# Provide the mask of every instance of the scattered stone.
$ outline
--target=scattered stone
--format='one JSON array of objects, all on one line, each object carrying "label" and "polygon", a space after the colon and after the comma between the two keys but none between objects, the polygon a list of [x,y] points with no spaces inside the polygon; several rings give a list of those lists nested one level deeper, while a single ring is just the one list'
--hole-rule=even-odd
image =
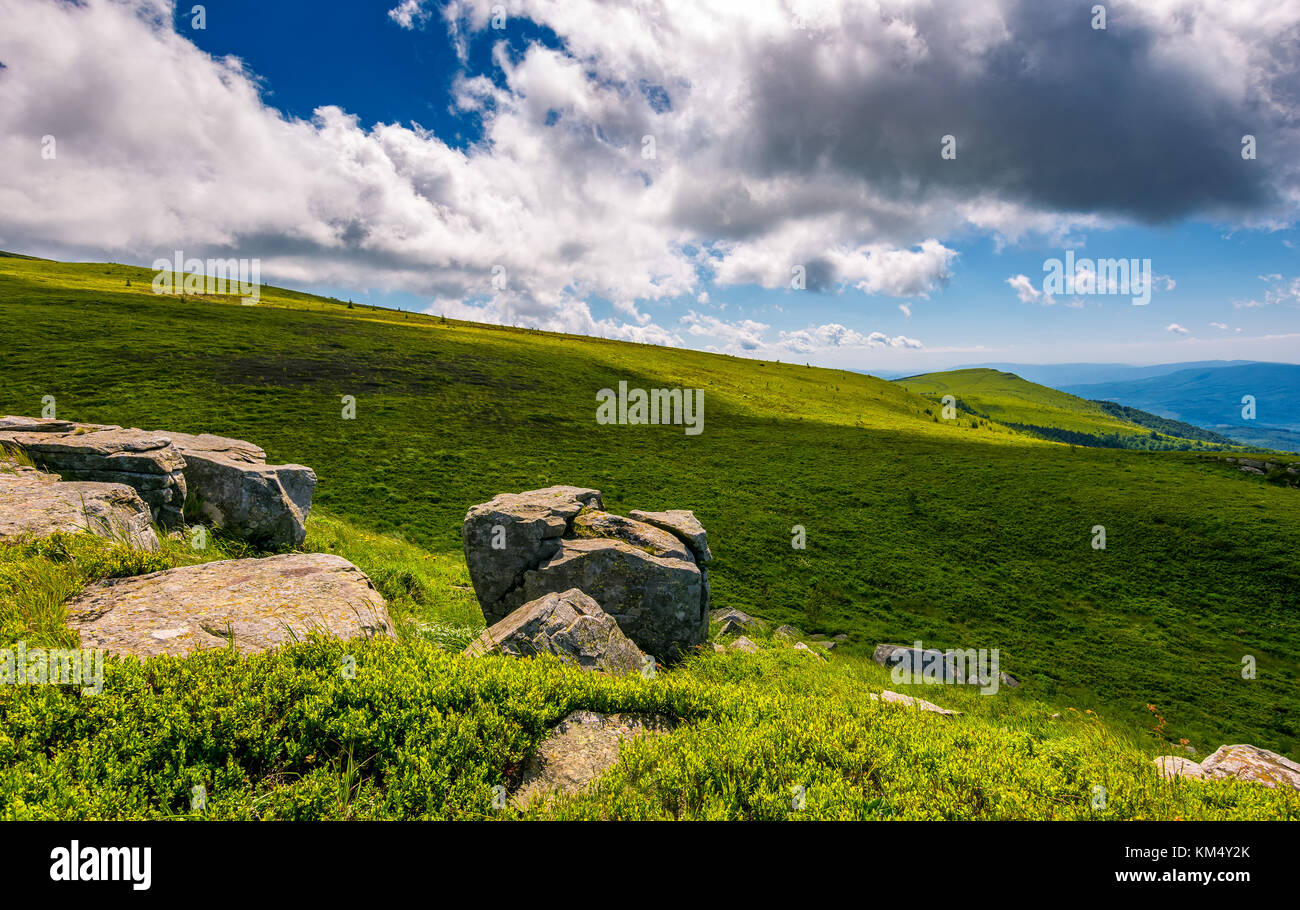
[{"label": "scattered stone", "polygon": [[814,643],[827,651],[833,650],[838,646],[839,642],[834,640],[815,641]]},{"label": "scattered stone", "polygon": [[662,521],[657,524],[604,512],[600,491],[580,487],[556,486],[518,494],[502,494],[469,510],[461,533],[473,586],[489,625],[499,622],[519,606],[548,594],[576,588],[592,598],[642,650],[662,661],[673,661],[706,640],[708,629],[708,576],[692,551],[694,529],[682,521]]},{"label": "scattered stone", "polygon": [[945,716],[952,716],[961,715],[960,711],[945,709],[927,701],[887,690],[884,690],[878,698],[874,693],[870,694],[871,700],[882,700],[889,703],[896,703],[916,707],[921,710],[939,714]]},{"label": "scattered stone", "polygon": [[802,637],[802,633],[796,628],[787,624],[783,624],[776,629],[773,634],[776,638],[787,641],[794,640]]},{"label": "scattered stone", "polygon": [[835,641],[843,643],[849,641],[849,635],[845,633],[840,633],[833,637]]},{"label": "scattered stone", "polygon": [[800,641],[794,645],[794,650],[803,652],[824,661],[828,659],[825,656],[811,649],[804,642]]},{"label": "scattered stone", "polygon": [[496,652],[517,657],[552,654],[583,669],[618,674],[639,671],[645,662],[645,656],[635,644],[625,636],[613,618],[603,611],[598,603],[576,588],[560,593],[550,593],[521,607],[483,633],[464,653],[471,656]]},{"label": "scattered stone", "polygon": [[748,653],[756,653],[760,651],[760,647],[747,637],[742,635],[735,639],[730,645],[730,649]]},{"label": "scattered stone", "polygon": [[0,473],[0,540],[11,540],[27,536],[44,537],[60,532],[74,533],[85,531],[144,550],[156,551],[160,544],[151,522],[151,511],[132,488],[121,484],[97,482],[60,482],[57,476],[39,472],[29,467],[17,466]]},{"label": "scattered stone", "polygon": [[710,621],[723,623],[725,625],[728,621],[733,622],[742,627],[750,627],[761,628],[766,625],[763,621],[735,608],[725,608],[711,611],[710,616]]},{"label": "scattered stone", "polygon": [[1242,780],[1255,781],[1274,788],[1280,785],[1300,790],[1300,765],[1279,754],[1247,744],[1223,745],[1199,765],[1205,777],[1212,779],[1236,778]]},{"label": "scattered stone", "polygon": [[111,653],[150,656],[162,654],[183,655],[199,650],[232,646],[241,653],[254,653],[305,638],[315,630],[345,639],[362,636],[391,636],[393,629],[385,602],[362,572],[343,558],[327,554],[289,554],[262,558],[219,561],[126,578],[110,579],[93,584],[68,603],[69,624],[79,633],[82,646],[103,648]]},{"label": "scattered stone", "polygon": [[271,548],[301,546],[316,479],[311,469],[300,465],[266,465],[265,451],[249,442],[206,434],[199,435],[11,416],[0,418],[0,445],[15,446],[43,468],[68,480],[119,483],[132,487],[149,506],[155,522],[168,529],[182,527],[186,496],[193,496],[204,516],[213,524],[256,545]]},{"label": "scattered stone", "polygon": [[[975,651],[965,652],[958,650],[919,649],[910,646],[893,644],[878,644],[873,653],[873,661],[885,667],[901,667],[903,671],[914,676],[951,684],[965,684],[988,686],[992,678],[978,676],[978,667],[972,667]],[[1020,682],[1003,671],[999,671],[999,682],[1010,688],[1020,688]]]},{"label": "scattered stone", "polygon": [[732,618],[724,620],[719,632],[720,635],[739,634],[745,630],[745,625]]},{"label": "scattered stone", "polygon": [[556,794],[566,795],[580,792],[617,761],[622,740],[652,732],[670,732],[675,726],[675,721],[654,715],[606,714],[581,710],[567,715],[540,744],[536,753],[527,761],[521,782],[513,796],[517,804],[525,807],[536,800],[544,801]]},{"label": "scattered stone", "polygon": [[1167,755],[1156,758],[1152,761],[1157,767],[1161,776],[1167,779],[1172,779],[1176,777],[1181,777],[1198,779],[1203,777],[1203,772],[1201,767],[1198,763],[1179,756]]}]

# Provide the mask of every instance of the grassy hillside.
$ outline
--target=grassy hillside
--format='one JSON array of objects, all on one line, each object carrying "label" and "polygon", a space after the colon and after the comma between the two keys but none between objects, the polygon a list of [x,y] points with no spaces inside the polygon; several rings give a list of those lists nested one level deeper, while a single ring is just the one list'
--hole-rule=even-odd
[{"label": "grassy hillside", "polygon": [[996,421],[1014,429],[1041,437],[1083,445],[1143,449],[1232,448],[1237,446],[1233,439],[1193,426],[1102,401],[1089,400],[1025,380],[1016,374],[980,368],[908,376],[895,382],[938,403],[946,394],[955,397],[958,408],[969,414]]},{"label": "grassy hillside", "polygon": [[[935,404],[907,387],[858,374],[474,324],[359,307],[265,287],[256,307],[232,299],[156,297],[147,269],[0,258],[0,321],[7,338],[0,412],[39,414],[43,395],[56,396],[59,417],[246,437],[265,447],[271,459],[310,464],[320,477],[308,547],[340,551],[383,581],[416,640],[455,642],[478,617],[461,562],[459,528],[466,509],[498,492],[565,483],[598,487],[610,509],[692,507],[710,532],[714,602],[822,633],[849,633],[844,679],[795,680],[758,668],[725,671],[751,680],[756,707],[784,685],[826,695],[822,709],[802,700],[797,709],[819,718],[852,702],[862,725],[873,724],[861,682],[874,671],[857,660],[879,641],[921,641],[938,647],[999,647],[1004,668],[1027,683],[1005,701],[1028,700],[1035,716],[1091,708],[1153,755],[1186,737],[1200,751],[1243,740],[1299,757],[1300,569],[1294,558],[1300,536],[1296,493],[1185,454],[1085,449],[1046,442],[967,416],[941,422]],[[622,381],[645,388],[684,386],[705,389],[705,431],[689,438],[680,427],[599,426],[594,422],[595,392]],[[719,712],[735,711],[754,750],[779,734],[719,695]],[[483,768],[496,768],[541,732],[538,716]],[[416,651],[390,658],[406,668],[444,667],[448,658]],[[985,732],[989,749],[1010,748],[1020,733],[992,725]],[[679,685],[722,674],[706,655]],[[301,658],[290,655],[257,664],[279,679]],[[888,744],[874,739],[854,754],[870,766]],[[462,674],[556,673],[557,670],[454,670]],[[950,757],[969,731],[933,744]],[[1242,656],[1258,661],[1258,679],[1241,679]],[[790,547],[794,525],[807,528],[807,550]],[[356,397],[356,420],[341,419],[343,395]],[[1092,549],[1092,527],[1106,526],[1107,549]],[[547,700],[548,717],[578,697]],[[970,712],[999,712],[1002,694]],[[1031,403],[1046,417],[1057,407],[1049,400]],[[933,719],[916,719],[918,743]],[[710,790],[699,813],[718,809]],[[1164,814],[1147,801],[1134,814]],[[637,801],[627,814],[654,813]]]}]

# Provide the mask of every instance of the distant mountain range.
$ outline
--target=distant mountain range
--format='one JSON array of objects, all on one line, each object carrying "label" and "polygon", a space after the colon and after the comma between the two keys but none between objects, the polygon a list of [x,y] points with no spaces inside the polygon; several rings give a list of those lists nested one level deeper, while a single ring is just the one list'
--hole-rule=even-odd
[{"label": "distant mountain range", "polygon": [[[940,375],[957,376],[964,370],[969,378],[975,371],[998,371],[1090,401],[1106,401],[1205,429],[1248,445],[1300,453],[1300,364],[1219,360],[1142,366],[1108,363],[1031,364],[1010,363],[987,363],[968,366]],[[1255,398],[1254,419],[1243,417],[1243,397],[1248,394]],[[910,376],[898,371],[881,377],[896,380]],[[1120,412],[1111,411],[1109,416],[1124,419]],[[991,381],[986,373],[983,382]]]},{"label": "distant mountain range", "polygon": [[[1300,365],[1250,362],[1242,363],[1216,362],[1212,365],[1181,365],[1167,373],[1139,378],[1061,385],[1063,391],[1093,400],[1109,400],[1219,432],[1245,443],[1300,452]],[[1254,397],[1255,407],[1253,420],[1243,416],[1243,397]]]}]

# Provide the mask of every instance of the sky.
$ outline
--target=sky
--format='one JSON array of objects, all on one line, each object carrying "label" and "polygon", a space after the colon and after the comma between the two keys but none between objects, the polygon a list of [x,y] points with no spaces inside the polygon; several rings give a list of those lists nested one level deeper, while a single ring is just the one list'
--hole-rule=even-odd
[{"label": "sky", "polygon": [[[981,362],[1170,362],[1217,359],[1300,361],[1300,0],[1053,0],[636,0],[391,0],[171,3],[160,0],[0,0],[0,249],[54,258],[150,265],[159,258],[257,258],[264,283],[460,318],[868,371],[928,370]],[[1097,260],[1129,261],[1133,275],[1095,270]]]}]

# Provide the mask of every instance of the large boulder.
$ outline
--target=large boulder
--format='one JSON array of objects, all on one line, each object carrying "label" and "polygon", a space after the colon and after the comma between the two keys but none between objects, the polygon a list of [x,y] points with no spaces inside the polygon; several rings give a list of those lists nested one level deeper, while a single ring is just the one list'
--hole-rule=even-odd
[{"label": "large boulder", "polygon": [[36,464],[67,479],[121,483],[134,488],[150,507],[154,520],[166,528],[181,527],[187,495],[192,496],[201,514],[214,525],[252,543],[267,548],[295,547],[302,544],[316,478],[311,469],[297,464],[267,465],[264,450],[249,442],[206,434],[190,434],[12,416],[0,418],[0,443],[24,451]]},{"label": "large boulder", "polygon": [[159,541],[152,526],[150,510],[132,488],[121,484],[94,482],[60,482],[57,476],[42,473],[27,467],[16,466],[0,471],[0,540],[11,540],[24,537],[44,537],[55,533],[87,531],[141,549],[153,551],[159,549]]},{"label": "large boulder", "polygon": [[305,538],[307,521],[317,477],[310,468],[295,464],[267,465],[263,449],[247,442],[208,434],[195,435],[169,432],[170,442],[183,455],[185,480],[201,515],[217,527],[260,546],[272,548],[301,546]]},{"label": "large boulder", "polygon": [[470,509],[463,528],[463,541],[471,578],[488,624],[495,625],[524,603],[575,587],[594,599],[641,649],[664,661],[674,660],[707,637],[708,611],[707,579],[693,547],[703,545],[702,529],[685,528],[678,534],[664,527],[605,512],[598,490],[566,486],[559,486],[518,494],[503,494]]},{"label": "large boulder", "polygon": [[645,663],[645,655],[620,629],[616,621],[601,609],[599,604],[579,590],[571,589],[562,593],[552,593],[522,606],[484,632],[465,652],[469,656],[497,653],[520,657],[550,654],[584,669],[619,674],[639,671]]},{"label": "large boulder", "polygon": [[1271,787],[1284,786],[1300,790],[1300,765],[1277,753],[1247,744],[1223,745],[1199,764],[1202,775],[1209,779],[1233,778],[1259,782]]},{"label": "large boulder", "polygon": [[385,602],[362,572],[343,558],[328,554],[289,554],[262,558],[219,561],[126,578],[110,579],[93,584],[68,603],[69,624],[78,632],[83,648],[102,648],[111,653],[149,656],[162,654],[183,655],[199,650],[232,646],[241,653],[252,653],[300,640],[315,630],[344,639],[363,636],[391,636],[393,629]]},{"label": "large boulder", "polygon": [[0,445],[20,449],[38,466],[61,477],[64,481],[88,481],[123,484],[134,489],[149,506],[154,521],[168,529],[182,526],[186,487],[183,458],[165,434],[120,427],[18,417],[0,418]]},{"label": "large boulder", "polygon": [[587,505],[601,506],[600,491],[568,486],[554,486],[518,494],[499,494],[487,503],[473,506],[466,515],[462,530],[463,546],[470,577],[488,625],[497,623],[525,601],[517,597],[508,597],[522,586],[524,573],[559,552],[560,541],[569,530],[569,523]]}]

